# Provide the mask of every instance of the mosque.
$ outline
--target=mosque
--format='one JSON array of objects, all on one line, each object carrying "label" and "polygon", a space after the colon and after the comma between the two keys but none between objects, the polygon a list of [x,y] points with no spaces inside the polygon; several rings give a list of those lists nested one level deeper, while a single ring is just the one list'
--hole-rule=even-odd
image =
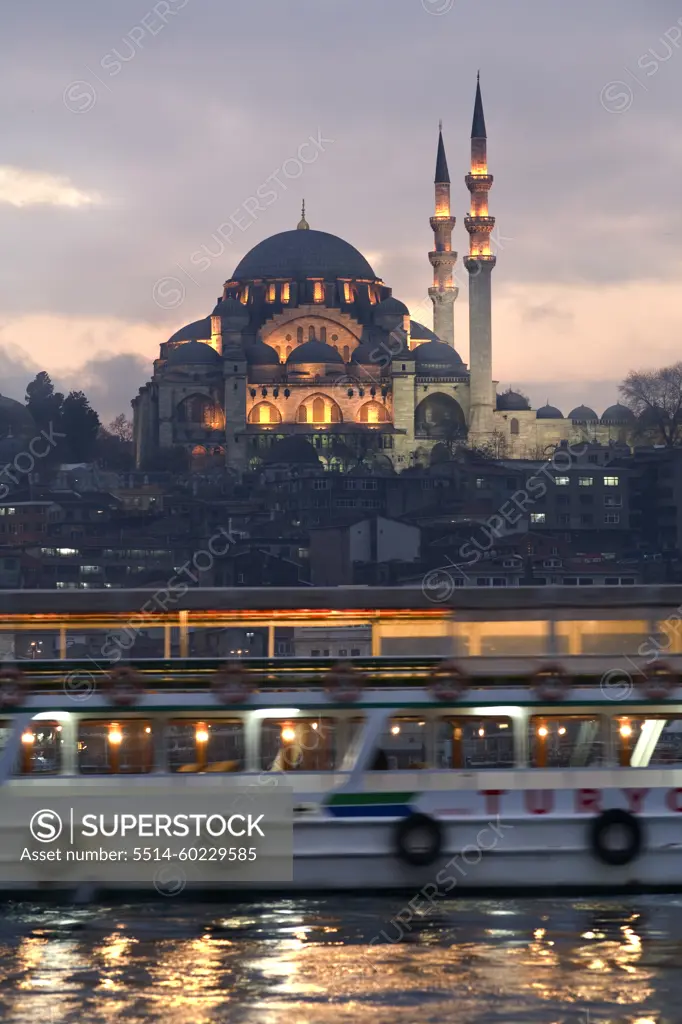
[{"label": "mosque", "polygon": [[464,265],[468,273],[470,365],[466,365],[454,347],[454,306],[458,293],[452,273],[458,257],[452,246],[451,186],[441,126],[438,141],[435,179],[434,246],[428,257],[433,269],[433,331],[416,321],[357,249],[340,237],[310,228],[304,213],[297,228],[264,239],[245,255],[227,282],[211,315],[183,327],[161,346],[152,377],[133,400],[136,461],[140,468],[152,467],[164,450],[184,448],[196,467],[219,463],[241,472],[268,465],[304,464],[342,470],[362,463],[372,469],[399,470],[440,457],[455,444],[492,448],[507,457],[540,458],[563,440],[628,441],[636,420],[632,412],[622,405],[611,406],[601,417],[584,405],[565,416],[550,404],[533,411],[524,395],[510,390],[498,394],[493,376],[491,281],[496,262],[490,243],[495,221],[488,210],[493,178],[488,172],[486,127],[480,85],[477,81],[471,139],[471,167],[465,178],[471,204],[463,222],[470,241]]}]

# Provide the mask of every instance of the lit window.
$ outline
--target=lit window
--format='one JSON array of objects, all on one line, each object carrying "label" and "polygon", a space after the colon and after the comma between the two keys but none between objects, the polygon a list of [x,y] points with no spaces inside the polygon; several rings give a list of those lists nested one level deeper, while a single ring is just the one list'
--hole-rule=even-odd
[{"label": "lit window", "polygon": [[7,510],[7,515],[11,515],[16,514],[16,508],[14,507],[8,507]]},{"label": "lit window", "polygon": [[243,722],[236,720],[217,719],[212,721],[195,721],[177,720],[169,725],[166,737],[170,771],[183,773],[212,772],[216,773],[242,771],[244,767],[244,731]]},{"label": "lit window", "polygon": [[580,476],[579,479],[579,486],[584,487],[589,487],[593,485],[594,481],[593,477],[587,476]]},{"label": "lit window", "polygon": [[270,303],[275,302],[276,298],[276,286],[273,282],[267,285],[266,296],[266,301]]},{"label": "lit window", "polygon": [[[281,287],[281,301],[284,303],[288,303],[290,300],[290,282],[284,282]],[[287,340],[290,340],[290,336],[287,336]]]},{"label": "lit window", "polygon": [[542,524],[546,522],[546,513],[531,513],[530,518],[531,523]]},{"label": "lit window", "polygon": [[604,476],[604,487],[614,487],[619,486],[619,476]]},{"label": "lit window", "polygon": [[247,304],[249,296],[249,287],[247,284],[242,290],[240,296],[240,300],[243,304]]},{"label": "lit window", "polygon": [[261,738],[261,766],[263,770],[276,772],[299,771],[324,771],[334,769],[337,758],[335,724],[331,719],[321,718],[297,718],[290,720],[268,719],[263,722]]},{"label": "lit window", "polygon": [[128,719],[124,722],[96,721],[86,721],[79,724],[78,739],[78,752],[79,770],[81,774],[98,774],[119,773],[142,774],[151,772],[153,764],[153,747],[151,727],[148,721]]},{"label": "lit window", "polygon": [[605,524],[616,524],[620,523],[620,515],[617,513],[607,513],[604,518]]},{"label": "lit window", "polygon": [[314,302],[319,303],[323,302],[324,298],[324,291],[323,282],[319,281],[314,281]]},{"label": "lit window", "polygon": [[344,282],[343,285],[344,297],[344,301],[348,303],[352,301],[351,291],[351,287],[349,282]]},{"label": "lit window", "polygon": [[556,486],[568,486],[570,482],[570,478],[567,476],[555,476],[555,482]]}]

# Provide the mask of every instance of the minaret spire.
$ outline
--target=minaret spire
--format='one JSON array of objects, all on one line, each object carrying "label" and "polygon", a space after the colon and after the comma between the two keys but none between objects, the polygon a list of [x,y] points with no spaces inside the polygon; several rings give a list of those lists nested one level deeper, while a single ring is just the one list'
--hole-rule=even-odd
[{"label": "minaret spire", "polygon": [[309,225],[305,217],[305,201],[303,198],[302,203],[302,210],[301,219],[297,227],[298,230],[309,230]]},{"label": "minaret spire", "polygon": [[477,80],[471,138],[471,168],[465,179],[467,187],[471,193],[470,212],[465,218],[465,226],[470,238],[469,254],[464,261],[469,276],[470,364],[470,400],[469,435],[475,442],[485,439],[493,429],[492,333],[491,322],[491,274],[497,260],[491,251],[490,238],[496,219],[489,215],[488,198],[493,182],[493,176],[488,174],[487,157],[487,140],[479,73]]},{"label": "minaret spire", "polygon": [[451,214],[450,197],[450,179],[442,134],[442,121],[440,121],[435,176],[435,215],[429,219],[434,235],[434,250],[429,253],[429,260],[433,268],[433,285],[428,291],[434,307],[433,332],[444,342],[454,348],[454,303],[459,292],[453,281],[453,268],[457,259],[457,253],[452,251],[452,233],[456,220]]}]

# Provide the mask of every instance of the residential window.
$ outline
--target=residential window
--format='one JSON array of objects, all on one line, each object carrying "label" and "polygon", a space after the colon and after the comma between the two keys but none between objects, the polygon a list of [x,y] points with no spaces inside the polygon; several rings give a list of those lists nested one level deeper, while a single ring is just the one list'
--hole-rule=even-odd
[{"label": "residential window", "polygon": [[592,486],[594,482],[594,478],[590,476],[580,476],[578,481],[580,487],[588,487]]},{"label": "residential window", "polygon": [[570,483],[570,478],[567,476],[555,476],[555,486],[568,486]]},{"label": "residential window", "polygon": [[351,657],[356,657],[360,655],[360,649],[353,649],[352,647],[351,652]]},{"label": "residential window", "polygon": [[618,496],[604,496],[604,505],[607,507],[618,508],[622,507],[622,499]]},{"label": "residential window", "polygon": [[485,487],[486,482],[485,478],[476,478],[476,487],[477,489],[481,489]]},{"label": "residential window", "polygon": [[581,525],[592,525],[595,517],[591,514],[581,514],[580,521]]},{"label": "residential window", "polygon": [[620,523],[620,515],[617,513],[607,513],[604,517],[605,524],[616,524]]},{"label": "residential window", "polygon": [[619,476],[604,476],[604,487],[614,487],[619,486]]},{"label": "residential window", "polygon": [[540,524],[546,524],[546,513],[542,512],[543,513],[531,513],[530,518],[531,523]]}]

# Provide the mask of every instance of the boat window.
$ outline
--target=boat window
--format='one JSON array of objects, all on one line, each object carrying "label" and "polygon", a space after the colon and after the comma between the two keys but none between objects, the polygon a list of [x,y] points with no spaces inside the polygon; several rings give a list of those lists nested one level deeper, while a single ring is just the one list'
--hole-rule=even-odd
[{"label": "boat window", "polygon": [[604,734],[600,717],[596,716],[562,715],[532,716],[529,725],[529,745],[531,766],[538,768],[572,768],[593,766],[603,762],[605,754]]},{"label": "boat window", "polygon": [[21,774],[56,774],[61,770],[62,760],[62,727],[58,722],[41,721],[32,723],[22,734],[21,747]]},{"label": "boat window", "polygon": [[153,745],[151,723],[144,720],[128,719],[123,721],[101,720],[87,720],[80,722],[78,730],[78,759],[80,774],[100,774],[123,773],[137,774],[151,772],[153,765]]},{"label": "boat window", "polygon": [[564,620],[556,623],[556,654],[580,655],[637,654],[650,635],[651,629],[649,623],[643,620],[580,620],[576,621]]},{"label": "boat window", "polygon": [[276,719],[268,719],[263,722],[261,738],[261,768],[271,771],[324,771],[334,769],[336,761],[336,726],[333,720],[325,718],[296,718],[292,720]]},{"label": "boat window", "polygon": [[369,770],[414,770],[428,768],[428,739],[429,727],[425,719],[417,716],[394,716],[387,723],[383,733],[379,740],[374,759],[369,766]]},{"label": "boat window", "polygon": [[612,725],[619,764],[625,767],[669,767],[682,765],[682,717],[642,715],[644,716],[622,716],[612,720]]},{"label": "boat window", "polygon": [[4,749],[8,741],[14,730],[13,722],[4,720],[6,721],[0,721],[0,751]]},{"label": "boat window", "polygon": [[436,768],[446,768],[475,770],[491,768],[510,768],[515,766],[513,727],[512,719],[507,717],[495,718],[491,717],[477,718],[469,716],[466,717],[449,717],[438,721],[436,737]]},{"label": "boat window", "polygon": [[183,720],[172,721],[168,727],[166,737],[169,765],[170,771],[181,773],[214,772],[234,772],[243,770],[245,762],[244,743],[244,728],[241,720]]}]

